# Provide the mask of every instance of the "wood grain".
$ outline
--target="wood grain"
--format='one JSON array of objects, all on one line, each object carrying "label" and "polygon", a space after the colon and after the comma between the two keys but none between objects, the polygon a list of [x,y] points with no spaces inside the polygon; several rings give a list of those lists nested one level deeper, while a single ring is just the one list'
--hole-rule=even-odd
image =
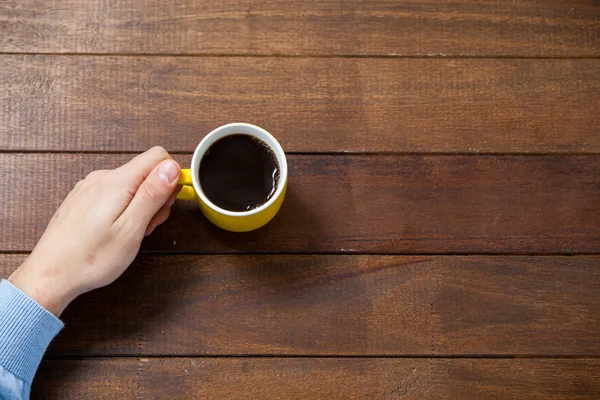
[{"label": "wood grain", "polygon": [[[87,294],[76,300],[63,315],[66,327],[51,346],[51,355],[372,355],[396,356],[419,355],[600,355],[600,309],[596,306],[600,292],[600,257],[406,257],[384,256],[145,256],[140,257],[122,278],[110,287]],[[24,255],[1,255],[0,270],[5,277],[24,259]]]},{"label": "wood grain", "polygon": [[273,133],[288,152],[345,152],[578,153],[600,153],[600,60],[524,60],[362,59],[230,58],[0,56],[0,149],[16,150],[93,151],[143,151],[154,145],[163,145],[171,151],[192,152],[202,137],[217,126],[234,121],[248,121],[262,126]]},{"label": "wood grain", "polygon": [[[247,234],[234,234],[220,230],[207,221],[193,203],[177,202],[169,220],[144,242],[143,251],[175,251],[211,253],[250,252],[319,253],[323,252],[394,253],[402,254],[511,253],[541,254],[556,253],[597,253],[600,236],[600,156],[356,156],[290,155],[289,159],[290,179],[288,194],[280,214],[264,228]],[[3,182],[13,182],[0,188],[0,251],[30,251],[42,233],[51,216],[70,189],[91,170],[115,167],[129,160],[132,154],[0,154],[0,177]],[[189,165],[190,156],[176,156],[183,165]]]},{"label": "wood grain", "polygon": [[137,399],[140,379],[138,373],[139,360],[123,358],[116,359],[112,358],[92,358],[90,359],[64,360],[57,361],[53,360],[43,360],[33,381],[31,399],[90,399]]},{"label": "wood grain", "polygon": [[407,1],[387,0],[310,0],[301,2],[248,0],[243,2],[213,0],[198,2],[190,0],[169,4],[156,0],[130,0],[125,2],[62,0],[49,2],[9,0],[0,5],[0,52],[57,53],[135,53],[194,54],[366,55],[409,56],[598,56],[600,52],[600,8],[596,0],[534,1],[507,2],[500,0],[460,0],[449,2],[438,0]]},{"label": "wood grain", "polygon": [[130,398],[177,399],[201,398],[206,399],[344,399],[352,398],[387,399],[415,399],[434,398],[455,399],[475,398],[498,399],[597,399],[600,395],[600,361],[596,359],[381,359],[359,358],[355,359],[285,358],[165,358],[139,359],[124,358],[118,359],[51,360],[43,362],[33,388],[33,398],[54,399],[77,398],[126,399]]}]

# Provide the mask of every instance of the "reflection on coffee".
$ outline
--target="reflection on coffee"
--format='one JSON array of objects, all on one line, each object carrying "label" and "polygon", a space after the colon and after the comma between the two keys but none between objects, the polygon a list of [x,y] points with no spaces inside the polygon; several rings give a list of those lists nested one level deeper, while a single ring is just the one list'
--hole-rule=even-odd
[{"label": "reflection on coffee", "polygon": [[200,185],[207,198],[217,206],[226,210],[237,212],[248,211],[259,207],[268,201],[276,191],[279,178],[279,169],[276,157],[270,148],[262,141],[252,136],[243,134],[233,134],[220,139],[211,145],[201,159],[199,170]]}]

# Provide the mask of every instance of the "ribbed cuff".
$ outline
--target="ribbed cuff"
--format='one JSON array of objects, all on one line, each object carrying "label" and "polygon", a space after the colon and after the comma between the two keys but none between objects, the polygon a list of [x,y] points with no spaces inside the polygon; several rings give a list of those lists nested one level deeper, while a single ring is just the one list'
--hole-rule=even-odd
[{"label": "ribbed cuff", "polygon": [[0,285],[0,365],[20,379],[21,379],[30,385],[44,353],[51,341],[64,326],[62,322],[32,299],[6,280],[1,280]]}]

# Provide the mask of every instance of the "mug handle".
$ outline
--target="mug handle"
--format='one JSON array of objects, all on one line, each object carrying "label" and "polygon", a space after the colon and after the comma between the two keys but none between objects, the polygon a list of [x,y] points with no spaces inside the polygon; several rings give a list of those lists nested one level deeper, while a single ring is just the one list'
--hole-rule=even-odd
[{"label": "mug handle", "polygon": [[192,201],[196,199],[195,191],[193,187],[191,171],[190,169],[181,169],[180,175],[178,184],[183,186],[180,191],[175,198],[182,200],[188,200]]}]

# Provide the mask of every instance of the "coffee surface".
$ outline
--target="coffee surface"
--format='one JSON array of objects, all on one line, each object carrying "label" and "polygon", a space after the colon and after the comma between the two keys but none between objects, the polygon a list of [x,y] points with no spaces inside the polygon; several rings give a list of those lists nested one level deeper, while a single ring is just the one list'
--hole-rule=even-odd
[{"label": "coffee surface", "polygon": [[279,170],[276,158],[270,148],[260,140],[246,134],[234,134],[220,139],[211,145],[201,160],[199,170],[200,183],[205,194],[212,203],[223,209],[237,212],[248,211],[261,206],[271,198],[276,190],[279,177]]}]

